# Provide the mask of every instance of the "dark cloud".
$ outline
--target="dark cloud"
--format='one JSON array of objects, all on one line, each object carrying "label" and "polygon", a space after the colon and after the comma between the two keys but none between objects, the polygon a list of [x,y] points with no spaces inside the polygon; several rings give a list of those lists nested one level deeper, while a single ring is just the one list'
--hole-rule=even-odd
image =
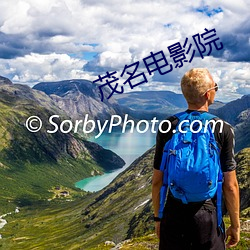
[{"label": "dark cloud", "polygon": [[[66,47],[51,43],[48,39],[52,37],[59,34],[58,32],[44,31],[39,31],[29,37],[25,34],[6,34],[0,31],[0,58],[6,59],[10,59],[26,55],[31,53],[35,53],[46,54],[55,52],[57,53],[68,52]],[[63,35],[67,33],[61,34]]]},{"label": "dark cloud", "polygon": [[218,33],[218,37],[220,37],[220,41],[222,42],[224,47],[223,50],[216,51],[214,48],[212,55],[215,57],[219,57],[231,62],[250,62],[250,19],[247,19],[240,23],[237,28],[232,29],[230,33],[226,33],[222,30]]},{"label": "dark cloud", "polygon": [[28,53],[29,53],[29,46],[25,40],[25,37],[21,35],[11,35],[0,32],[0,58],[7,59],[9,59],[14,58],[18,56],[22,56]]},{"label": "dark cloud", "polygon": [[98,75],[102,75],[106,73],[104,72],[110,72],[117,71],[117,69],[114,69],[110,67],[106,67],[98,66],[99,62],[99,55],[96,55],[96,56],[93,60],[89,61],[83,66],[83,70],[89,72],[95,72],[97,76]]},{"label": "dark cloud", "polygon": [[69,36],[73,33],[71,32],[70,32],[63,30],[58,29],[54,28],[56,29],[49,29],[51,30],[45,29],[38,30],[36,33],[36,36],[40,38],[51,38],[59,35],[62,36]]},{"label": "dark cloud", "polygon": [[250,62],[250,47],[249,40],[250,34],[243,34],[237,33],[239,34],[226,34],[221,37],[224,47],[223,51],[215,53],[214,54],[215,57],[220,57],[224,59],[226,59],[226,61],[241,62]]}]

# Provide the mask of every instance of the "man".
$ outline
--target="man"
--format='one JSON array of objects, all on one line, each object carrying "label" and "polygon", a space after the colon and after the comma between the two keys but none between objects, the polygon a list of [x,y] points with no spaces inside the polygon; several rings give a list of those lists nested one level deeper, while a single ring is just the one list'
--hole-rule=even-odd
[{"label": "man", "polygon": [[[225,202],[230,218],[231,224],[225,234],[217,225],[216,202],[214,198],[200,202],[192,202],[184,205],[181,200],[177,199],[169,192],[167,198],[164,210],[163,218],[159,219],[160,190],[163,182],[163,173],[160,168],[164,145],[172,136],[179,119],[173,116],[168,118],[172,125],[171,130],[167,133],[162,133],[158,131],[157,137],[152,184],[152,195],[154,210],[155,227],[156,233],[160,241],[159,249],[170,250],[204,249],[217,250],[225,249],[225,239],[227,242],[226,247],[229,248],[237,245],[239,241],[240,235],[239,208],[239,189],[236,177],[236,164],[234,158],[234,135],[232,127],[227,123],[223,121],[223,128],[222,133],[219,133],[219,124],[216,124],[214,135],[220,151],[220,160],[224,178],[223,187],[223,194]],[[188,105],[188,112],[196,111],[201,112],[208,112],[208,106],[214,102],[215,94],[218,89],[217,84],[213,81],[212,77],[207,69],[198,68],[189,70],[184,76],[181,81],[181,88]],[[166,130],[163,127],[162,131]]]}]

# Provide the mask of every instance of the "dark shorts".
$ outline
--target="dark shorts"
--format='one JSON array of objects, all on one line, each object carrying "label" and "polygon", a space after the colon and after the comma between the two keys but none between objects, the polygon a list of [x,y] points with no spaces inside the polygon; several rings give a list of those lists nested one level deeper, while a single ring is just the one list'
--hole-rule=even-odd
[{"label": "dark shorts", "polygon": [[160,241],[159,250],[224,250],[225,248],[225,236],[223,232],[217,227],[217,221],[216,208],[211,200],[205,203],[183,204],[180,201],[170,197],[168,200],[164,212],[164,216],[161,222],[160,237]]}]

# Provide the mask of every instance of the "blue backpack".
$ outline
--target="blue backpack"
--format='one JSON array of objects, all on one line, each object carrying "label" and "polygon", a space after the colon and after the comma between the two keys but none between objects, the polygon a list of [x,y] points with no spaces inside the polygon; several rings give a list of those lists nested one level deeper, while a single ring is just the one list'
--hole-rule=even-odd
[{"label": "blue backpack", "polygon": [[175,132],[170,140],[165,145],[160,169],[163,173],[163,184],[160,191],[160,202],[159,217],[162,219],[166,196],[168,189],[169,189],[175,198],[179,199],[185,204],[192,202],[200,202],[214,197],[217,191],[217,214],[218,226],[221,227],[222,217],[221,209],[222,189],[222,183],[223,175],[221,170],[219,150],[214,135],[210,126],[207,122],[216,117],[213,115],[206,112],[202,113],[194,111],[190,113],[184,112],[175,115],[179,120]]}]

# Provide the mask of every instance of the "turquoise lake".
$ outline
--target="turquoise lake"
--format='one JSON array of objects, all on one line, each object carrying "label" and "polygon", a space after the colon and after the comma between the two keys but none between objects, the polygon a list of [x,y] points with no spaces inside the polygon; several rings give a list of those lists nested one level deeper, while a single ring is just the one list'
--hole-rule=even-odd
[{"label": "turquoise lake", "polygon": [[154,145],[155,143],[156,134],[149,130],[145,133],[139,133],[135,130],[132,134],[128,131],[124,133],[118,132],[106,133],[102,135],[96,139],[94,137],[89,139],[91,141],[97,143],[103,147],[111,150],[117,154],[122,158],[123,158],[126,163],[124,167],[120,169],[114,171],[110,173],[106,173],[100,176],[96,176],[88,178],[79,181],[74,185],[78,188],[88,191],[92,192],[100,190],[109,184],[116,176],[127,168],[131,163]]}]

